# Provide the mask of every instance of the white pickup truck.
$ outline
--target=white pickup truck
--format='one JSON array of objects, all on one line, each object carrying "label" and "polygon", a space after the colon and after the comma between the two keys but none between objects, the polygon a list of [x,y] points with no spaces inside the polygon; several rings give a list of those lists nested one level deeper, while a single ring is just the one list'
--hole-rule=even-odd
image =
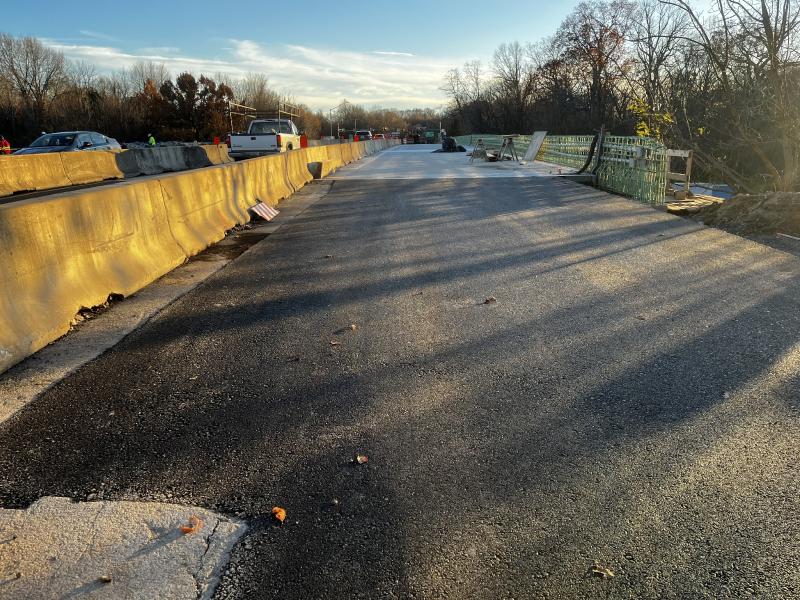
[{"label": "white pickup truck", "polygon": [[288,119],[257,119],[250,123],[247,133],[231,133],[229,137],[229,155],[236,159],[249,158],[301,148],[299,131],[293,122]]}]

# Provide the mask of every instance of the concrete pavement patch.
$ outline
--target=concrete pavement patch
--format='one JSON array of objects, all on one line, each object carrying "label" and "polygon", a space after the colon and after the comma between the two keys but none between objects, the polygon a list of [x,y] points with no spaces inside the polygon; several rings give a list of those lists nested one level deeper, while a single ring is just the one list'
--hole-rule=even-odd
[{"label": "concrete pavement patch", "polygon": [[[169,504],[124,502],[73,502],[67,498],[45,497],[32,504],[27,510],[0,510],[0,595],[14,599],[55,598],[160,598],[165,599],[210,598],[218,582],[219,572],[234,544],[246,530],[245,523],[199,508]],[[182,529],[193,515],[200,519],[194,532],[185,533]]]}]

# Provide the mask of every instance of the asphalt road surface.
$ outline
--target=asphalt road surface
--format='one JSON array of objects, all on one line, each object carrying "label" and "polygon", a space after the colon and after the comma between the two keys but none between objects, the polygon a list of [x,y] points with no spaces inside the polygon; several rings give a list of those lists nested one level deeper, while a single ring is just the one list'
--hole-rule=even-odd
[{"label": "asphalt road surface", "polygon": [[[354,177],[337,180],[325,197],[102,356],[65,380],[0,427],[0,506],[22,507],[44,495],[180,502],[242,516],[252,529],[234,551],[217,598],[795,598],[800,596],[800,326],[799,258],[576,184],[543,178],[430,179],[400,180]],[[281,527],[269,518],[273,506],[285,507],[288,517]],[[365,465],[352,462],[358,453],[370,457]]]}]

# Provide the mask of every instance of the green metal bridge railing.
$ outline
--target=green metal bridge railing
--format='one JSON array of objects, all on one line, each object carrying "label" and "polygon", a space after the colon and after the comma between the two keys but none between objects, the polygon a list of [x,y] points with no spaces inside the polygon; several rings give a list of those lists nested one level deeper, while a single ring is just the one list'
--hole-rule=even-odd
[{"label": "green metal bridge railing", "polygon": [[598,186],[602,189],[625,195],[646,203],[656,205],[664,205],[667,186],[668,159],[666,146],[651,138],[619,136],[605,136],[600,162],[597,170]]},{"label": "green metal bridge railing", "polygon": [[548,135],[545,139],[539,152],[536,159],[540,161],[571,167],[578,169],[583,167],[589,155],[591,145],[595,137],[590,135],[570,136],[552,136]]},{"label": "green metal bridge railing", "polygon": [[[601,152],[597,152],[590,168],[596,173],[598,186],[607,191],[625,195],[649,204],[660,205],[664,203],[669,161],[666,146],[651,138],[630,136],[605,136]],[[582,168],[587,161],[594,135],[558,136],[547,135],[536,159],[541,161],[578,169]],[[456,137],[457,142],[464,146],[472,146],[481,138],[489,149],[499,148],[502,143],[503,136],[490,134],[474,134]],[[530,140],[530,136],[518,136],[515,140],[519,153],[523,152]]]}]

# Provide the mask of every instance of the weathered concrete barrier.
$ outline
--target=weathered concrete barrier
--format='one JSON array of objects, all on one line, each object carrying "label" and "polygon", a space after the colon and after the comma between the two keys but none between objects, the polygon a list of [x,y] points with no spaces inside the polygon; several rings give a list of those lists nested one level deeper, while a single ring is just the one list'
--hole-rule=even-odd
[{"label": "weathered concrete barrier", "polygon": [[295,191],[297,191],[314,179],[308,168],[309,159],[307,148],[295,151],[287,152],[286,157],[287,170],[289,181]]},{"label": "weathered concrete barrier", "polygon": [[239,174],[239,186],[243,189],[249,202],[248,207],[260,201],[270,206],[275,206],[281,200],[289,197],[295,191],[288,178],[286,162],[286,154],[284,153],[238,162],[228,168],[235,168]]},{"label": "weathered concrete barrier", "polygon": [[336,169],[336,162],[328,158],[329,154],[325,146],[318,146],[314,147],[310,147],[306,149],[306,154],[308,162],[308,169],[314,179],[322,178],[327,176]]},{"label": "weathered concrete barrier", "polygon": [[21,191],[34,191],[72,185],[67,176],[60,154],[44,154],[42,155],[0,156],[0,196],[5,196]]},{"label": "weathered concrete barrier", "polygon": [[163,146],[125,150],[119,152],[101,151],[90,151],[14,156],[0,156],[0,197],[20,192],[35,191],[99,182],[110,179],[120,179],[200,168],[233,162],[225,144],[215,145],[183,146]]},{"label": "weathered concrete barrier", "polygon": [[[273,206],[312,179],[308,162],[327,162],[332,170],[335,161],[327,157],[345,152],[354,144],[340,144],[309,153],[309,149],[182,172],[0,205],[0,314],[0,373],[67,332],[76,313],[82,308],[102,305],[111,294],[130,295],[225,236],[225,231],[250,219],[247,209],[259,201]],[[46,164],[60,164],[55,154]]]},{"label": "weathered concrete barrier", "polygon": [[142,181],[134,183],[72,192],[60,195],[0,205],[0,244],[4,249],[0,259],[0,372],[66,333],[78,309],[104,304],[111,293],[131,294],[183,262],[186,256],[172,234],[159,181]]},{"label": "weathered concrete barrier", "polygon": [[224,144],[212,145],[203,145],[199,146],[206,154],[211,164],[222,164],[234,162],[234,160],[228,155],[228,146]]},{"label": "weathered concrete barrier", "polygon": [[58,154],[61,158],[66,176],[72,185],[80,185],[112,179],[124,179],[124,172],[117,166],[117,156],[121,153],[106,151],[84,151],[82,152],[66,152]]}]

